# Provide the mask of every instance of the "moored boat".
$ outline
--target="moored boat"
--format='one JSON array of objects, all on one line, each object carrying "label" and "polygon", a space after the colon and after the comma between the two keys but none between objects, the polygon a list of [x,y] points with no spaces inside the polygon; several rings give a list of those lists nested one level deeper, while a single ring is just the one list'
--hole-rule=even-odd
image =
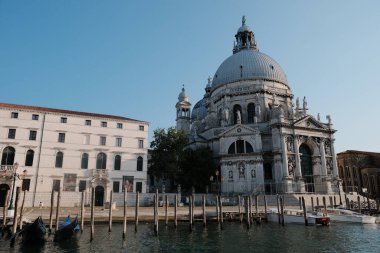
[{"label": "moored boat", "polygon": [[43,222],[41,217],[40,216],[32,223],[27,224],[20,233],[22,235],[22,239],[23,243],[31,243],[35,244],[40,243],[45,241],[46,228],[44,223]]},{"label": "moored boat", "polygon": [[[304,215],[303,210],[288,209],[284,209],[284,223],[306,224],[305,223],[305,219]],[[323,213],[318,212],[315,212],[311,213],[307,213],[306,216],[307,221],[308,225],[329,225],[330,221],[330,220],[329,216],[323,214]],[[278,222],[279,218],[279,214],[277,210],[278,209],[272,208],[274,209],[269,209],[267,216],[268,221],[274,222]]]},{"label": "moored boat", "polygon": [[64,223],[55,233],[54,237],[54,241],[59,241],[68,239],[72,237],[78,225],[78,218],[76,217],[72,222],[68,223]]},{"label": "moored boat", "polygon": [[355,212],[350,210],[337,208],[327,208],[328,215],[331,217],[331,221],[334,222],[342,222],[353,223],[370,224],[374,224],[376,220],[376,217],[363,214]]}]

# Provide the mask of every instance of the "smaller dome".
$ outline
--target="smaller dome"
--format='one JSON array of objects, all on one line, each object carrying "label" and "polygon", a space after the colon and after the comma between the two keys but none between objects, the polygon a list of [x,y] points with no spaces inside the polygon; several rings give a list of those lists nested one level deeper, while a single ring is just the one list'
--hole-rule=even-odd
[{"label": "smaller dome", "polygon": [[201,99],[201,100],[197,102],[193,108],[191,116],[191,118],[193,121],[196,120],[200,120],[204,119],[207,115],[207,112],[206,103],[205,99]]},{"label": "smaller dome", "polygon": [[188,102],[188,97],[186,93],[185,88],[183,87],[181,92],[179,94],[178,99],[181,103],[181,101],[184,101]]},{"label": "smaller dome", "polygon": [[237,33],[246,32],[252,32],[252,31],[249,26],[248,26],[244,24],[245,25],[243,25],[238,29]]}]

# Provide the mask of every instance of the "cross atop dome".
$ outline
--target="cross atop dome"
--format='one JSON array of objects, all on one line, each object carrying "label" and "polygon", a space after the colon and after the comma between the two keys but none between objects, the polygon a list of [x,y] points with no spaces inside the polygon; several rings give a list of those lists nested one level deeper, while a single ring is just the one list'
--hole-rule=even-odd
[{"label": "cross atop dome", "polygon": [[242,26],[245,26],[246,19],[244,14],[242,17]]}]

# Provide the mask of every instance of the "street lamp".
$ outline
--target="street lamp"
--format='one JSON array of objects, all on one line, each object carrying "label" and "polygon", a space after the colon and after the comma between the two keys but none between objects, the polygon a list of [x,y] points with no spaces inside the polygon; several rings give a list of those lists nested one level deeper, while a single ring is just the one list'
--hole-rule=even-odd
[{"label": "street lamp", "polygon": [[15,187],[16,177],[19,178],[19,174],[16,172],[18,167],[18,163],[16,163],[18,162],[14,163],[13,167],[13,171],[12,176],[13,182],[11,194],[10,204],[8,210],[12,211],[14,210],[13,203],[14,189]]}]

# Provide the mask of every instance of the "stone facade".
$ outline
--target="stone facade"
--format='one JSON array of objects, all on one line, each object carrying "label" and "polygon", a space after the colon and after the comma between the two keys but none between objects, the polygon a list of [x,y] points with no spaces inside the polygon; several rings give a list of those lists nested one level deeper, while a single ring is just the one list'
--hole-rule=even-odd
[{"label": "stone facade", "polygon": [[[128,184],[128,191],[134,191],[146,192],[147,170],[148,122],[116,116],[28,106],[0,103],[0,153],[1,157],[0,198],[0,204],[4,205],[3,195],[7,189],[12,189],[12,173],[19,173],[22,180],[16,180],[16,186],[21,185],[22,181],[27,181],[29,185],[29,194],[33,199],[26,202],[32,206],[39,205],[39,197],[51,191],[53,187],[67,193],[71,192],[80,195],[79,191],[84,191],[88,194],[94,186],[96,191],[96,204],[101,205],[108,200],[110,191],[121,192],[123,184]],[[18,163],[18,167],[15,171],[14,163]]]},{"label": "stone facade", "polygon": [[[188,132],[191,147],[207,146],[212,149],[219,164],[221,191],[225,193],[241,193],[256,192],[279,193],[306,192],[333,193],[335,182],[339,179],[334,148],[334,135],[335,131],[332,127],[331,116],[326,116],[327,122],[322,122],[319,116],[315,117],[309,114],[307,101],[304,96],[301,106],[298,97],[294,107],[294,96],[287,81],[286,76],[278,63],[268,56],[260,52],[255,41],[255,36],[244,20],[242,25],[235,36],[236,40],[233,50],[233,55],[226,59],[217,70],[213,78],[209,78],[203,99],[196,103],[191,114],[187,119],[189,123],[186,127],[179,123],[177,114],[177,128]],[[181,91],[176,109],[184,100]],[[187,103],[190,100],[185,95]]]}]

